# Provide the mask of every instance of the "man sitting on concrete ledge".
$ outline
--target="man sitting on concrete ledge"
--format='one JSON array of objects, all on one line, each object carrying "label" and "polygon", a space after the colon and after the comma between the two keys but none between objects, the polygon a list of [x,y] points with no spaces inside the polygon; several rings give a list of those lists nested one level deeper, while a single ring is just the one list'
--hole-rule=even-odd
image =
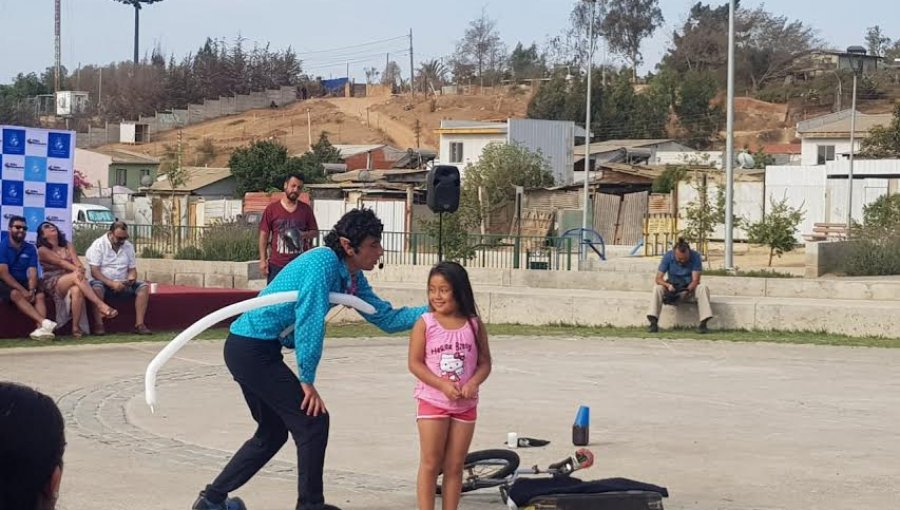
[{"label": "man sitting on concrete ledge", "polygon": [[700,283],[702,268],[702,259],[699,253],[691,249],[689,245],[683,238],[679,238],[674,248],[664,255],[658,269],[653,292],[647,317],[650,323],[648,331],[654,333],[659,331],[658,321],[663,304],[675,305],[685,301],[697,301],[700,322],[698,332],[704,334],[708,332],[707,322],[713,317],[710,302],[710,294],[707,286]]}]

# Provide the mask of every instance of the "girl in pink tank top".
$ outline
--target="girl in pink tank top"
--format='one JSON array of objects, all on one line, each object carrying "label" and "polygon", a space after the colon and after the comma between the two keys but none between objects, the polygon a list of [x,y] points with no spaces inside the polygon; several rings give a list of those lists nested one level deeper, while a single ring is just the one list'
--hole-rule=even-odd
[{"label": "girl in pink tank top", "polygon": [[463,465],[474,433],[479,386],[487,379],[491,370],[491,359],[486,330],[478,316],[472,289],[466,270],[456,262],[441,262],[430,271],[428,282],[428,292],[430,312],[423,315],[413,328],[409,346],[409,370],[418,378],[414,394],[418,403],[417,422],[420,438],[420,463],[417,482],[418,510],[433,510],[435,506],[435,488],[438,475],[443,473],[443,510],[454,510],[458,508],[461,489]]}]

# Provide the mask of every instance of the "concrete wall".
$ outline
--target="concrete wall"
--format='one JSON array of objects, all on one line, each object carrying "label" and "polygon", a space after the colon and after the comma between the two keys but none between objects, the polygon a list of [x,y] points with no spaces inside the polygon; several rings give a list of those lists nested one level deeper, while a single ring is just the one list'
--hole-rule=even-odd
[{"label": "concrete wall", "polygon": [[837,241],[835,242],[828,242],[806,243],[806,269],[805,276],[808,278],[816,278],[823,275],[834,273],[839,271],[841,267],[840,263],[843,258],[847,256],[852,244],[846,242]]},{"label": "concrete wall", "polygon": [[[804,139],[801,143],[801,164],[805,166],[811,166],[818,165],[818,146],[835,146],[835,159],[837,160],[842,158],[841,154],[850,153],[850,142],[849,138],[821,139],[817,138],[813,139]],[[856,151],[858,151],[860,146],[862,136],[855,141]]]},{"label": "concrete wall", "polygon": [[109,187],[109,168],[113,158],[107,155],[83,149],[76,148],[75,153],[74,168],[84,173],[86,180],[94,187],[105,188]]},{"label": "concrete wall", "polygon": [[[821,280],[706,276],[702,280],[709,285],[714,296],[722,296],[752,298],[778,298],[862,300],[877,300],[900,301],[900,280],[851,280],[825,279]],[[474,285],[481,286],[540,289],[567,289],[574,290],[649,293],[653,286],[654,270],[640,272],[636,270],[592,272],[547,271],[471,268],[466,268]],[[372,283],[420,285],[424,290],[430,266],[389,266],[366,275]],[[834,245],[846,243],[814,243],[820,245]]]},{"label": "concrete wall", "polygon": [[263,278],[259,273],[257,261],[240,263],[236,262],[197,261],[138,258],[138,277],[147,281],[165,284],[172,284],[204,287],[245,289],[250,287],[249,280],[259,280]]},{"label": "concrete wall", "polygon": [[[863,303],[843,300],[807,300],[787,298],[762,298],[713,296],[712,305],[715,318],[712,324],[713,328],[777,331],[796,331],[823,332],[853,336],[882,336],[894,339],[900,336],[896,315],[897,303],[883,301]],[[523,292],[514,288],[475,288],[475,295],[482,318],[488,323],[514,323],[531,325],[569,324],[593,326],[636,327],[647,325],[645,318],[649,296],[645,294],[556,289],[539,292]],[[375,283],[374,287],[381,297],[398,306],[412,306],[425,304],[426,296],[422,286],[403,286]],[[696,324],[697,310],[692,304],[678,307],[664,307],[660,322],[661,327],[686,326]],[[344,321],[360,320],[356,313],[343,313],[339,318]]]},{"label": "concrete wall", "polygon": [[[206,99],[202,105],[192,104],[185,110],[173,110],[169,112],[157,113],[153,116],[140,116],[140,122],[148,124],[150,136],[159,132],[228,115],[239,113],[253,109],[268,108],[273,101],[279,106],[289,104],[297,100],[295,87],[285,87],[243,95]],[[92,127],[85,133],[77,133],[76,142],[78,147],[92,147],[112,143],[118,143],[120,138],[120,129],[119,124],[109,124],[100,128]]]},{"label": "concrete wall", "polygon": [[[441,134],[439,144],[439,154],[438,159],[440,164],[453,165],[458,167],[462,178],[464,175],[466,166],[470,164],[476,164],[480,159],[481,154],[485,147],[491,143],[506,143],[506,135],[502,134],[478,135]],[[461,162],[450,162],[450,143],[463,143],[463,156]]]}]

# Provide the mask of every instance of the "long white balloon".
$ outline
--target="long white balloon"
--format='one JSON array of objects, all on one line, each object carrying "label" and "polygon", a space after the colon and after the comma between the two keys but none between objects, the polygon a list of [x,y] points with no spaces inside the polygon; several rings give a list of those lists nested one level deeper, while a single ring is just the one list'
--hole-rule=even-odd
[{"label": "long white balloon", "polygon": [[[230,305],[214,312],[200,319],[169,342],[164,349],[157,354],[147,367],[145,375],[145,399],[152,413],[157,402],[156,382],[158,370],[179,350],[187,343],[202,332],[225,319],[247,311],[268,306],[296,301],[298,297],[298,292],[289,291],[270,294],[253,298]],[[355,309],[365,314],[374,314],[376,310],[372,305],[355,296],[339,293],[329,293],[329,302],[336,305],[344,305]]]}]

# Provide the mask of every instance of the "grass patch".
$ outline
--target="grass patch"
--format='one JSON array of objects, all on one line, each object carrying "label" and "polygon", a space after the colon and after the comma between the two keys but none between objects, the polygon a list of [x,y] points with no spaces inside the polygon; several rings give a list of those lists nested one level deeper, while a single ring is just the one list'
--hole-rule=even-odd
[{"label": "grass patch", "polygon": [[773,270],[768,270],[764,269],[760,270],[734,271],[729,271],[725,269],[707,269],[703,271],[703,275],[716,276],[731,276],[740,277],[763,278],[800,278],[800,276],[792,274],[780,272]]},{"label": "grass patch", "polygon": [[[706,335],[701,335],[690,329],[665,330],[656,334],[650,334],[643,328],[595,327],[564,325],[535,326],[514,324],[490,324],[489,329],[490,335],[581,337],[666,340],[682,340],[699,339],[713,341],[746,342],[769,342],[773,343],[888,348],[900,348],[900,339],[877,337],[855,337],[813,332],[783,332],[732,330],[714,330]],[[167,342],[173,339],[179,332],[157,332],[152,335],[109,335],[102,337],[86,336],[77,341],[67,336],[53,342],[38,342],[27,339],[0,340],[0,349],[14,347],[31,347],[69,345],[122,344],[138,342]],[[343,324],[326,326],[326,336],[332,338],[385,337],[406,337],[408,333],[385,334],[370,324]],[[204,331],[197,339],[222,340],[227,336],[227,330],[223,328]]]}]

